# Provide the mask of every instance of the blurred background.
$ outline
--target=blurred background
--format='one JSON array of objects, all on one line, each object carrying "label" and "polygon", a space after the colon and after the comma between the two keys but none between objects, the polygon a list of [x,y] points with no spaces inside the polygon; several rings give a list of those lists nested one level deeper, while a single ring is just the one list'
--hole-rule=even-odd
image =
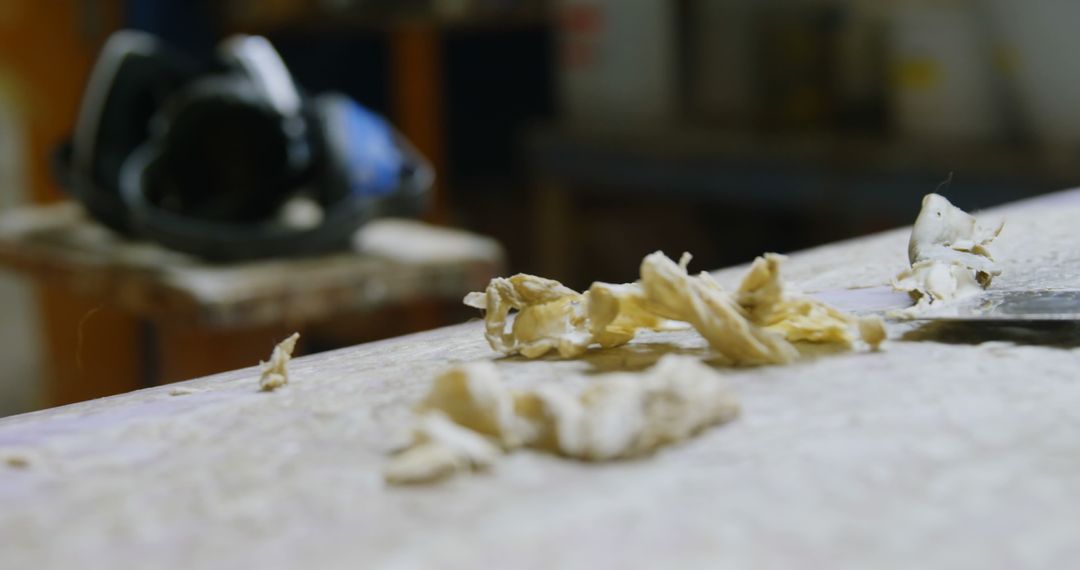
[{"label": "blurred background", "polygon": [[[161,310],[140,311],[109,299],[167,274],[172,286],[187,274],[231,278],[230,296],[258,288],[241,283],[241,270],[161,255],[154,270],[120,270],[40,232],[30,241],[24,228],[42,206],[66,199],[49,167],[54,148],[72,132],[90,68],[110,32],[127,27],[152,32],[197,58],[209,58],[219,40],[237,32],[264,35],[275,45],[299,85],[311,93],[338,90],[388,118],[435,166],[435,198],[423,221],[464,231],[451,235],[496,245],[487,272],[469,269],[478,284],[496,272],[534,272],[582,288],[592,281],[633,281],[642,255],[655,250],[694,252],[696,268],[715,268],[747,261],[765,251],[789,251],[911,223],[922,195],[951,180],[941,191],[966,210],[981,208],[1080,184],[1077,152],[1080,141],[1080,41],[1071,24],[1080,21],[1080,4],[1065,0],[153,0],[4,0],[0,10],[0,215],[0,416],[256,363],[290,329],[304,328],[307,353],[460,321],[468,314],[420,296],[318,319],[276,314],[272,300],[261,299],[259,318],[246,319],[251,306],[238,303],[230,309],[245,326],[214,328],[196,319],[178,330],[179,317]],[[272,272],[304,280],[304,271],[276,264]],[[392,276],[404,263],[392,263],[375,271]]]}]

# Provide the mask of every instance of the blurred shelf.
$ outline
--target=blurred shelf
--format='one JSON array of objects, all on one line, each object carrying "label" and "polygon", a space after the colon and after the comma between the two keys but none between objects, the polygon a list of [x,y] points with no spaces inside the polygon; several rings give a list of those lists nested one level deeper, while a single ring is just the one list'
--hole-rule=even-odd
[{"label": "blurred shelf", "polygon": [[376,33],[411,28],[437,29],[443,32],[491,32],[542,27],[554,23],[551,11],[539,9],[503,11],[481,11],[459,15],[440,14],[429,10],[403,9],[381,10],[366,10],[354,9],[338,13],[321,11],[309,11],[292,17],[270,21],[245,21],[223,16],[221,20],[223,28],[229,32],[257,33],[263,35],[311,35],[341,33]]},{"label": "blurred shelf", "polygon": [[970,208],[984,207],[1080,184],[1080,164],[1068,151],[999,145],[896,141],[864,136],[826,133],[772,134],[726,131],[690,126],[626,130],[546,125],[532,129],[525,138],[525,151],[533,176],[546,183],[572,186],[574,191],[609,192],[653,198],[697,199],[794,210],[831,203],[849,210],[886,210],[906,215],[918,210],[919,198],[952,175],[947,193],[958,203]]}]

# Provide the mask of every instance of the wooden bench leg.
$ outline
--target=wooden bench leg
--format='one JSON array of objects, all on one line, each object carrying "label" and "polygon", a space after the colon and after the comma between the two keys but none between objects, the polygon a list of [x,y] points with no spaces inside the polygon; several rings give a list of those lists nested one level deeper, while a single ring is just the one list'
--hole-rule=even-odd
[{"label": "wooden bench leg", "polygon": [[550,182],[540,182],[534,187],[533,206],[533,226],[532,231],[537,274],[545,277],[564,281],[573,277],[576,269],[575,262],[575,224],[573,203],[568,189],[563,185]]},{"label": "wooden bench leg", "polygon": [[[165,322],[156,322],[154,326],[154,343],[157,368],[155,375],[161,384],[191,379],[225,371],[257,365],[260,360],[266,360],[277,343],[297,330],[282,324],[246,329],[210,330],[196,327]],[[301,330],[301,338],[294,354],[303,355],[305,339]]]},{"label": "wooden bench leg", "polygon": [[440,32],[433,26],[421,24],[408,24],[395,29],[390,36],[391,59],[393,72],[390,77],[394,122],[399,129],[432,164],[436,172],[433,206],[427,217],[428,221],[443,224],[448,223],[450,203],[446,183],[446,163],[443,68]]},{"label": "wooden bench leg", "polygon": [[73,295],[66,290],[49,285],[39,287],[39,302],[44,345],[46,384],[46,403],[49,407],[127,392],[144,386],[140,328],[138,321],[125,313]]}]

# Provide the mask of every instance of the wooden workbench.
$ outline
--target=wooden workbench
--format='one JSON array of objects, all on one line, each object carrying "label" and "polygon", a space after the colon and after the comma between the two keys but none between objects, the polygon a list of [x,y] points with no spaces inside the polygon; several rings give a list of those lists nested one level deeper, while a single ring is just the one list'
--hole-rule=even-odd
[{"label": "wooden workbench", "polygon": [[[0,421],[0,568],[542,568],[555,566],[581,568],[1067,568],[1080,558],[1080,333],[1072,326],[1047,329],[963,328],[892,323],[885,352],[832,355],[785,366],[727,370],[745,408],[741,419],[645,460],[589,465],[527,451],[508,456],[489,474],[459,477],[433,487],[387,488],[379,475],[387,453],[405,440],[410,405],[425,392],[433,375],[453,361],[496,358],[482,339],[480,322],[471,323],[298,359],[292,365],[292,384],[271,394],[257,391],[257,370],[250,368],[190,381],[187,395],[171,395],[165,386]],[[1076,240],[1080,193],[1072,192],[1007,207],[1008,222],[995,250],[1005,269],[995,288],[1077,286],[1080,250]],[[786,269],[791,281],[811,292],[881,285],[906,264],[906,229],[795,254]],[[628,346],[570,361],[501,359],[497,363],[510,383],[586,382],[592,372],[643,366],[669,351],[705,354],[703,343],[688,332],[646,336]],[[740,270],[720,271],[721,282],[733,283]]]}]

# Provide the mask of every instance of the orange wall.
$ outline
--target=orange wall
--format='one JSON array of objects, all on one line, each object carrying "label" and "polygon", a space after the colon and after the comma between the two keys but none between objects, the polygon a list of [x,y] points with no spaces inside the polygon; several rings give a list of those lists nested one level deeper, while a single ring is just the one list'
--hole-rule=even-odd
[{"label": "orange wall", "polygon": [[[20,154],[26,158],[26,177],[30,187],[26,193],[35,203],[60,200],[61,194],[49,170],[49,157],[58,143],[70,135],[85,82],[97,52],[110,32],[120,26],[123,0],[0,0],[0,89],[5,90],[3,101],[14,101],[27,131],[24,136],[28,147]],[[74,295],[69,291],[44,283],[37,290],[45,356],[45,404],[54,405],[117,393],[138,387],[139,355],[132,349],[137,346],[139,327],[131,317]]]},{"label": "orange wall", "polygon": [[57,143],[70,134],[85,81],[94,57],[109,32],[116,28],[121,20],[122,0],[1,0],[0,5],[0,75],[19,106],[28,129],[27,174],[31,188],[29,194],[37,202],[59,199],[59,192],[49,172],[48,157]]}]

